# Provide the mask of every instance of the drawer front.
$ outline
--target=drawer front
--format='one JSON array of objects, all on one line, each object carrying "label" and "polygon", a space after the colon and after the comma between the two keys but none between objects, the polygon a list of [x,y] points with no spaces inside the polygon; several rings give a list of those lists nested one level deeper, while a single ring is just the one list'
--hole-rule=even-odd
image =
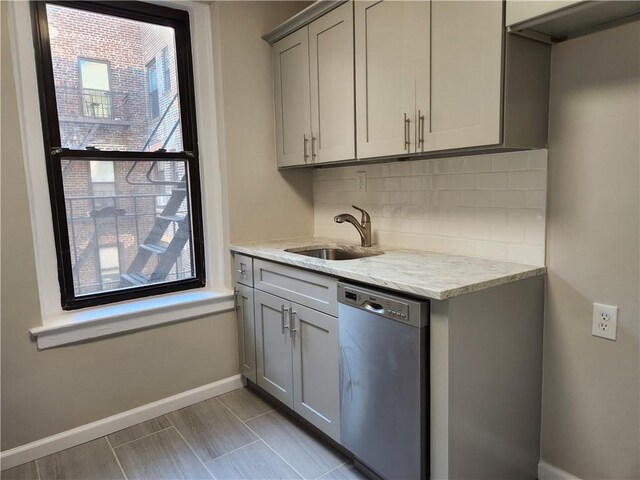
[{"label": "drawer front", "polygon": [[267,261],[255,259],[254,263],[255,277],[255,288],[317,310],[333,316],[337,316],[337,279],[325,275]]},{"label": "drawer front", "polygon": [[240,283],[247,286],[252,287],[254,286],[253,262],[253,258],[243,255],[235,253],[234,257],[235,275],[236,282]]}]

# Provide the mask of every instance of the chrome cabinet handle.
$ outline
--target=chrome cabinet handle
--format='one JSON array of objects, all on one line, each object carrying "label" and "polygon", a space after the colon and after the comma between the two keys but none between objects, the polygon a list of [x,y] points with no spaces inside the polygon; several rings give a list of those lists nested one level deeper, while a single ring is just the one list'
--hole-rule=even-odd
[{"label": "chrome cabinet handle", "polygon": [[289,313],[290,318],[289,322],[292,328],[289,329],[290,338],[294,338],[296,331],[297,333],[297,328],[295,328],[295,318],[297,314],[297,312],[296,312],[291,309]]},{"label": "chrome cabinet handle", "polygon": [[234,287],[234,309],[237,310],[240,308],[240,304],[238,300],[239,292],[237,288],[238,287]]},{"label": "chrome cabinet handle", "polygon": [[304,162],[307,163],[309,156],[307,150],[308,139],[306,134],[303,134],[304,142],[304,146],[303,150],[304,154]]},{"label": "chrome cabinet handle", "polygon": [[240,269],[237,270],[237,274],[238,272],[242,277],[246,276],[246,272],[245,265],[244,263],[240,263]]},{"label": "chrome cabinet handle", "polygon": [[408,151],[410,148],[410,118],[408,118],[406,112],[404,115],[404,132],[405,138],[404,145],[404,149]]},{"label": "chrome cabinet handle", "polygon": [[418,110],[418,145],[417,145],[420,150],[420,151],[424,152],[424,130],[425,116],[421,114],[421,110]]},{"label": "chrome cabinet handle", "polygon": [[315,144],[317,139],[312,132],[311,139],[311,146],[312,158],[312,162],[315,162],[315,159],[317,155],[315,151]]},{"label": "chrome cabinet handle", "polygon": [[285,334],[286,329],[288,329],[290,325],[285,325],[285,313],[290,311],[290,309],[289,308],[285,308],[284,304],[282,305],[281,306],[281,334]]}]

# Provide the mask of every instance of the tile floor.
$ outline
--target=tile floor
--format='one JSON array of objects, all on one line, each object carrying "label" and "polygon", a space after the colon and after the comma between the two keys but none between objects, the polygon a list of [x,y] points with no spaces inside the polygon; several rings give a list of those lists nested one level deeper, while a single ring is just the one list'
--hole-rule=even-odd
[{"label": "tile floor", "polygon": [[331,447],[308,432],[246,387],[142,423],[104,437],[2,472],[0,480],[55,480],[66,479],[89,480],[118,479],[279,479],[365,479],[348,459]]}]

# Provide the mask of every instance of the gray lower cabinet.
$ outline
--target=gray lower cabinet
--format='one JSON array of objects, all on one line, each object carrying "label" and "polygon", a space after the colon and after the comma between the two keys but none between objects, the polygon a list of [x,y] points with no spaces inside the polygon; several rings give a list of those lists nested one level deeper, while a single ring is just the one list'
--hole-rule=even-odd
[{"label": "gray lower cabinet", "polygon": [[293,409],[304,418],[338,442],[340,438],[339,371],[338,322],[337,318],[294,303],[292,307],[292,323],[291,327],[293,356]]},{"label": "gray lower cabinet", "polygon": [[293,408],[293,386],[291,346],[292,342],[289,332],[289,314],[291,302],[258,290],[254,290],[254,298],[256,326],[257,378],[256,383],[266,391],[288,406]]},{"label": "gray lower cabinet", "polygon": [[259,290],[254,290],[257,352],[257,384],[336,441],[340,440],[338,344],[338,322],[337,318]]},{"label": "gray lower cabinet", "polygon": [[252,381],[256,383],[256,361],[255,328],[254,301],[254,289],[251,287],[238,283],[236,285],[236,301],[238,332],[238,345],[240,373]]}]

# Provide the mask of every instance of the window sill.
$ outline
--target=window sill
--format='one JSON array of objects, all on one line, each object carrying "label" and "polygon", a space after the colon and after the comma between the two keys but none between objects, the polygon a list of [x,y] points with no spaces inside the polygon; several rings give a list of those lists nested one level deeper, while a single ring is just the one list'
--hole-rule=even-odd
[{"label": "window sill", "polygon": [[49,319],[45,325],[30,329],[31,335],[36,338],[38,349],[41,350],[123,332],[143,329],[234,309],[234,296],[232,291],[228,290],[213,291],[209,290],[190,291],[152,297],[71,312],[65,312],[54,318]]}]

